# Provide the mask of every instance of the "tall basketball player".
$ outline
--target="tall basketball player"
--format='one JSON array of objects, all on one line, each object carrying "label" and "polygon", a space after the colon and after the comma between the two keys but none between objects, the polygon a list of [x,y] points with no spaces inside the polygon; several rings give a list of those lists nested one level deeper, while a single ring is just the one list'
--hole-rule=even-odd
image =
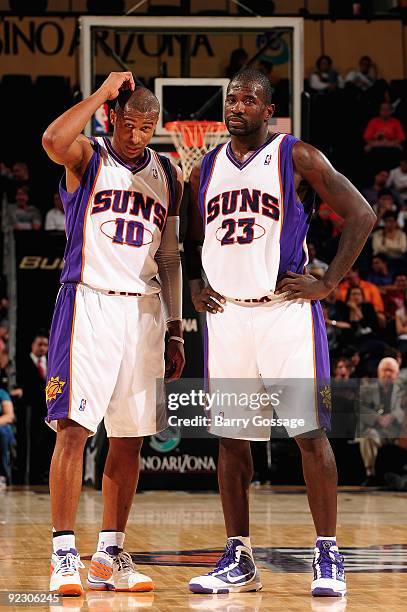
[{"label": "tall basketball player", "polygon": [[[92,557],[88,578],[89,588],[101,590],[147,591],[153,589],[152,580],[134,568],[130,555],[123,550],[126,525],[139,476],[139,457],[143,436],[154,434],[166,427],[163,399],[157,379],[180,377],[184,362],[181,316],[181,269],[178,248],[179,205],[182,193],[182,177],[169,161],[148,148],[160,112],[158,100],[144,87],[136,87],[131,72],[111,73],[96,92],[57,118],[44,132],[43,145],[52,160],[66,167],[60,187],[66,218],[67,242],[61,288],[56,303],[51,330],[47,387],[48,423],[58,432],[50,473],[53,538],[50,590],[65,595],[81,595],[83,590],[78,569],[81,565],[75,542],[74,525],[81,488],[83,451],[88,436],[93,435],[103,417],[109,439],[109,449],[103,476],[103,521],[96,553]],[[106,138],[88,139],[80,133],[96,111],[106,100],[118,100],[110,116],[114,129],[112,141]],[[164,364],[165,323],[169,333]]]},{"label": "tall basketball player", "polygon": [[[309,503],[316,530],[314,577],[311,588],[313,596],[342,596],[346,591],[343,561],[336,543],[336,498],[337,474],[335,461],[325,430],[329,428],[329,358],[323,317],[319,301],[331,292],[358,256],[374,224],[375,216],[368,204],[346,178],[337,172],[319,151],[288,134],[268,134],[268,122],[274,111],[270,82],[260,72],[249,69],[240,73],[229,82],[225,104],[225,121],[231,136],[230,141],[209,152],[192,171],[188,237],[185,246],[192,297],[196,310],[207,314],[206,370],[210,391],[229,379],[237,379],[241,388],[258,391],[267,387],[266,380],[293,381],[289,403],[275,407],[279,417],[297,415],[299,427],[288,431],[300,448]],[[253,472],[249,439],[267,440],[271,433],[267,424],[248,431],[232,421],[233,415],[239,415],[239,407],[217,406],[211,413],[212,431],[220,436],[218,477],[228,539],[225,552],[212,572],[191,579],[189,587],[192,592],[213,593],[260,590],[260,577],[253,558],[249,533],[249,512],[248,493]],[[323,279],[319,281],[304,272],[307,259],[305,240],[313,205],[313,189],[345,222],[338,251]],[[209,284],[205,287],[201,275],[201,262]],[[218,416],[221,421],[220,431],[212,424]],[[199,255],[199,244],[203,244],[202,261]]]}]

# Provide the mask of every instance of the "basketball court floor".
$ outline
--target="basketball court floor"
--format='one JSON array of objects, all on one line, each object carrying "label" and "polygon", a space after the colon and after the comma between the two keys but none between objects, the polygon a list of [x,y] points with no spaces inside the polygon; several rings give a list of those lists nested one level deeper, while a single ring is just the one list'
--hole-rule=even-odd
[{"label": "basketball court floor", "polygon": [[[380,610],[387,612],[406,611],[407,604],[407,494],[376,491],[368,492],[344,488],[339,495],[338,541],[345,558],[347,574],[348,596],[342,600],[333,598],[312,599],[309,593],[314,532],[305,492],[302,488],[253,487],[251,493],[251,518],[252,540],[263,583],[263,590],[258,593],[223,595],[194,595],[187,591],[189,578],[209,570],[220,555],[225,541],[225,534],[219,497],[214,493],[194,493],[157,491],[138,494],[132,507],[125,546],[141,570],[152,577],[156,585],[155,593],[132,594],[86,591],[83,598],[64,598],[59,605],[27,607],[0,606],[1,610],[43,609],[57,612],[62,608],[78,611],[83,610],[114,611],[135,609],[168,612],[175,610],[217,610],[227,612],[255,612],[262,610],[293,612],[313,610],[330,612]],[[51,545],[48,492],[43,488],[32,489],[12,488],[0,493],[0,588],[3,605],[6,591],[47,591]],[[81,499],[76,531],[79,550],[86,568],[95,549],[102,510],[102,493],[84,488]],[[86,572],[84,568],[82,575],[85,583]]]}]

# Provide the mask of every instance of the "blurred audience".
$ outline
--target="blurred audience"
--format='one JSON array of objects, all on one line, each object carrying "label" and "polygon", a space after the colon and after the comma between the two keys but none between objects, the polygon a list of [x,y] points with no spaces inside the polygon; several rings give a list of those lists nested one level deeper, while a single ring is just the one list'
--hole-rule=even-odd
[{"label": "blurred audience", "polygon": [[11,456],[12,448],[15,442],[14,430],[12,425],[14,421],[14,411],[12,402],[10,396],[4,389],[0,389],[0,475],[6,478],[7,485],[11,483]]},{"label": "blurred audience", "polygon": [[30,204],[30,194],[28,186],[17,187],[15,199],[15,204],[10,204],[8,209],[9,217],[9,223],[14,230],[37,230],[41,229],[42,218],[39,209]]},{"label": "blurred audience", "polygon": [[405,233],[399,228],[397,221],[397,213],[390,211],[386,211],[383,216],[384,227],[375,231],[372,236],[372,244],[373,254],[376,255],[382,253],[388,257],[389,265],[397,265],[397,262],[393,261],[403,257],[407,250],[407,238]]},{"label": "blurred audience", "polygon": [[376,460],[379,448],[385,443],[394,443],[400,434],[402,425],[404,421],[404,411],[402,405],[402,393],[401,386],[396,384],[399,377],[399,365],[395,359],[387,357],[380,361],[377,371],[377,380],[368,381],[360,387],[360,435],[359,439],[360,449],[366,473],[366,479],[363,484],[367,485],[376,484],[375,471]]},{"label": "blurred audience", "polygon": [[322,55],[317,59],[314,71],[310,74],[309,83],[310,88],[315,92],[321,94],[332,92],[339,88],[343,87],[343,79],[333,67],[333,60],[327,55]]},{"label": "blurred audience", "polygon": [[392,107],[389,102],[384,101],[380,104],[379,115],[371,119],[367,125],[363,136],[366,143],[364,152],[369,153],[369,163],[376,169],[382,168],[389,169],[398,164],[401,157],[401,150],[402,144],[405,140],[405,133],[400,120],[392,116]]},{"label": "blurred audience", "polygon": [[20,415],[18,424],[22,431],[26,430],[26,439],[21,441],[29,460],[30,473],[25,475],[30,484],[44,484],[48,482],[48,475],[51,457],[55,440],[54,435],[50,428],[46,426],[44,420],[47,414],[45,398],[45,384],[47,373],[48,336],[44,331],[39,331],[33,339],[30,352],[22,361],[18,370],[19,382],[23,392],[22,401],[25,413]]},{"label": "blurred audience", "polygon": [[385,254],[380,253],[372,257],[371,270],[367,276],[366,280],[371,283],[377,286],[382,294],[386,292],[387,288],[393,284],[393,278],[389,271],[388,264],[388,260]]},{"label": "blurred audience", "polygon": [[54,207],[47,212],[45,220],[45,224],[44,229],[47,231],[65,231],[65,216],[62,201],[59,193],[55,192],[53,195],[53,201]]},{"label": "blurred audience", "polygon": [[348,292],[349,288],[359,287],[363,292],[364,300],[369,303],[371,303],[375,310],[379,320],[385,325],[384,308],[384,303],[379,288],[372,283],[362,279],[359,274],[359,269],[354,265],[348,272],[341,283],[340,283],[336,292],[336,299],[346,302]]},{"label": "blurred audience", "polygon": [[396,191],[403,200],[403,201],[407,201],[407,156],[405,152],[402,157],[398,166],[390,171],[388,178],[386,182],[386,186]]},{"label": "blurred audience", "polygon": [[362,188],[361,193],[374,209],[376,213],[378,207],[375,207],[379,199],[384,193],[389,194],[393,197],[394,202],[397,206],[401,206],[402,201],[398,193],[390,188],[387,184],[390,174],[388,170],[379,170],[374,176],[372,185]]},{"label": "blurred audience", "polygon": [[377,78],[377,67],[369,56],[365,55],[360,58],[358,69],[353,69],[348,72],[345,79],[345,83],[353,85],[364,92],[374,85]]}]

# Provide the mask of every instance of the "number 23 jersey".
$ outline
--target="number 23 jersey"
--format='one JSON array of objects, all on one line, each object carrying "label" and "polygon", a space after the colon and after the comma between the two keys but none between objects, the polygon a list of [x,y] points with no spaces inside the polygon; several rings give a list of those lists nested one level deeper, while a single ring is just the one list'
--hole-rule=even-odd
[{"label": "number 23 jersey", "polygon": [[199,206],[203,219],[205,236],[202,253],[202,264],[209,282],[213,289],[227,297],[241,299],[260,298],[273,292],[278,278],[288,271],[303,273],[307,260],[307,252],[305,240],[313,208],[314,193],[310,193],[305,202],[299,201],[295,188],[292,150],[297,138],[286,134],[273,134],[262,147],[253,152],[247,160],[241,162],[234,156],[230,142],[219,146],[204,157],[200,171]]},{"label": "number 23 jersey", "polygon": [[161,290],[157,279],[157,265],[154,256],[160,244],[170,205],[174,198],[175,186],[169,160],[146,147],[142,158],[134,165],[127,164],[119,157],[107,138],[96,138],[91,140],[94,151],[78,189],[71,193],[66,190],[65,177],[61,179],[60,192],[65,211],[67,241],[61,283],[81,282],[95,289],[131,292],[146,294],[157,293]]}]

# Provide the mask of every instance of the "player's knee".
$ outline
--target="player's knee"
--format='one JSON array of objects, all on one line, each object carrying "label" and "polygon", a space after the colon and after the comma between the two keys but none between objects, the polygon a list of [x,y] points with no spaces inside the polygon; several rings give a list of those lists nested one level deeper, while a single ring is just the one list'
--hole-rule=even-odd
[{"label": "player's knee", "polygon": [[321,433],[313,437],[309,436],[299,436],[295,438],[296,441],[302,453],[308,454],[312,454],[313,456],[322,457],[326,454],[327,450],[330,450],[330,445],[325,433],[321,429]]},{"label": "player's knee", "polygon": [[240,472],[243,478],[250,483],[253,476],[253,465],[250,447],[250,442],[245,440],[240,440],[228,438],[221,438],[219,442],[219,453],[221,461],[232,464],[235,473]]},{"label": "player's knee", "polygon": [[84,427],[69,419],[61,419],[58,421],[57,436],[57,442],[63,445],[64,451],[73,453],[82,451],[89,435],[89,431]]},{"label": "player's knee", "polygon": [[238,455],[240,458],[246,455],[250,455],[250,442],[246,440],[242,440],[229,438],[220,438],[219,443],[221,452],[229,454]]},{"label": "player's knee", "polygon": [[109,437],[109,449],[116,454],[119,453],[123,453],[127,458],[136,456],[140,453],[143,442],[144,437],[121,437],[123,438]]}]

